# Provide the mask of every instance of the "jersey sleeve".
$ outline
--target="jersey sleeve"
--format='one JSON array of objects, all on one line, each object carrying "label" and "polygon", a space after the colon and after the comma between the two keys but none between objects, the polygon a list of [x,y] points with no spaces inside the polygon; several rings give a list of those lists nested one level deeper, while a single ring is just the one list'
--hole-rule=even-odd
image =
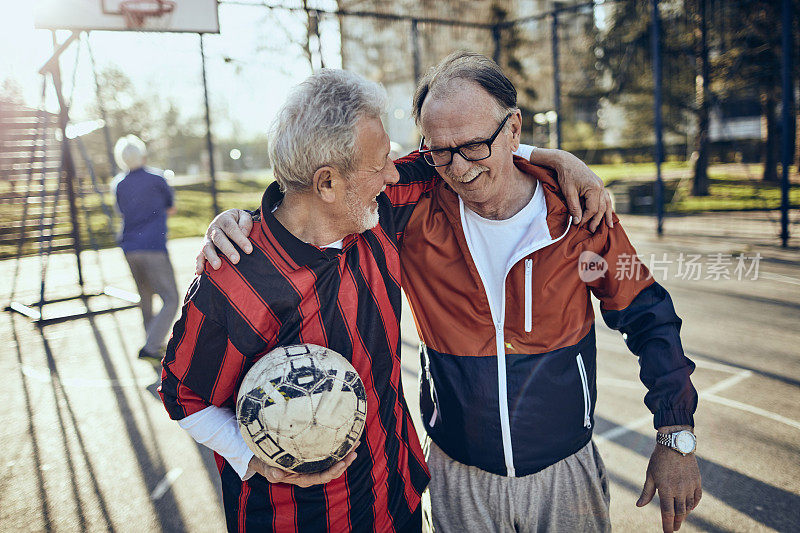
[{"label": "jersey sleeve", "polygon": [[434,167],[428,165],[417,150],[394,162],[399,174],[399,179],[397,183],[386,188],[386,193],[392,206],[398,242],[399,241],[416,205],[424,194],[430,191],[440,178]]},{"label": "jersey sleeve", "polygon": [[163,364],[161,385],[159,391],[163,404],[172,419],[179,420],[213,405],[220,407],[232,407],[236,404],[234,395],[245,366],[245,357],[230,342],[226,326],[225,300],[208,276],[204,274],[195,278],[186,296],[179,319],[174,326]]},{"label": "jersey sleeve", "polygon": [[655,282],[647,268],[640,260],[617,218],[614,215],[614,228],[601,224],[592,239],[599,245],[595,248],[597,255],[586,259],[607,264],[605,275],[586,284],[592,292],[601,302],[601,313],[607,326],[623,333],[626,345],[639,358],[641,382],[649,389],[643,401],[654,415],[654,427],[677,425],[694,425],[693,416],[696,409],[698,396],[690,377],[696,365],[684,354],[680,337],[681,320],[676,313],[671,297],[664,287]]}]

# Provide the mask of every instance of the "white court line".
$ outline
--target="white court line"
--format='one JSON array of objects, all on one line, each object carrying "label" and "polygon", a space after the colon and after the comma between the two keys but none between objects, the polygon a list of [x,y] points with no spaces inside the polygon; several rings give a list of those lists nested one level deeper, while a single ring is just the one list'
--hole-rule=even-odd
[{"label": "white court line", "polygon": [[[601,443],[609,440],[613,440],[625,434],[633,431],[652,423],[653,415],[649,414],[627,424],[618,426],[604,432],[594,437],[596,443]],[[738,374],[725,379],[710,387],[704,391],[699,392],[698,396],[702,398],[733,386],[751,376],[752,372],[748,370],[744,370]]]},{"label": "white court line", "polygon": [[[152,382],[152,378],[140,378],[136,377],[112,379],[108,378],[86,378],[60,377],[59,380],[61,385],[65,387],[98,388],[103,388],[148,387]],[[43,383],[49,383],[53,380],[49,368],[29,366],[24,364],[20,366],[24,376]]]},{"label": "white court line", "polygon": [[696,367],[728,373],[737,373],[742,371],[742,368],[726,364],[709,361],[701,357],[688,354],[685,355],[695,363]]},{"label": "white court line", "polygon": [[796,421],[775,413],[770,412],[754,406],[733,400],[717,396],[713,394],[706,394],[703,398],[708,401],[710,401],[748,412],[788,425],[795,428],[800,429],[800,422]]},{"label": "white court line", "polygon": [[731,387],[739,383],[752,375],[752,372],[748,370],[742,370],[740,373],[721,381],[704,390],[699,392],[699,397],[704,397],[707,395],[714,394],[723,390]]},{"label": "white court line", "polygon": [[653,423],[653,415],[649,414],[647,415],[627,424],[613,428],[593,437],[598,444],[608,440],[613,440],[622,435]]},{"label": "white court line", "polygon": [[[722,381],[698,393],[699,398],[729,407],[747,412],[800,429],[800,422],[770,411],[738,401],[718,396],[716,394],[739,383],[752,375],[751,371],[745,370]],[[612,440],[626,433],[645,426],[652,420],[652,416],[648,415],[635,420],[628,424],[613,428],[595,437],[596,442]],[[632,389],[641,389],[640,382],[615,378],[598,378],[598,383],[603,383],[613,386]]]},{"label": "white court line", "polygon": [[[742,382],[754,374],[749,370],[743,370],[737,374],[721,381],[698,393],[698,398],[767,418],[800,430],[800,422],[759,407],[721,397],[715,394]],[[621,426],[616,427],[595,436],[595,442],[601,442],[614,439],[629,432],[648,425],[653,418],[652,415],[647,415]],[[610,378],[598,378],[598,382],[629,389],[640,388],[638,382],[624,379]]]},{"label": "white court line", "polygon": [[151,500],[156,501],[164,496],[171,486],[181,475],[183,471],[182,468],[174,468],[167,473],[164,477],[156,486],[151,494]]},{"label": "white court line", "polygon": [[[710,361],[705,359],[700,356],[690,354],[686,351],[685,355],[694,362],[697,367],[700,368],[735,374],[744,371],[741,367]],[[607,344],[603,343],[602,347],[598,341],[598,351],[611,351],[618,354],[630,356],[635,358],[637,356],[625,348],[612,344]],[[611,333],[615,333],[612,329]]]},{"label": "white court line", "polygon": [[780,282],[798,285],[800,285],[800,279],[788,276],[766,272],[761,272],[757,275],[766,279]]},{"label": "white court line", "polygon": [[642,390],[646,391],[646,387],[639,381],[621,379],[617,378],[599,377],[598,376],[597,381],[598,384],[604,384],[621,388],[625,388],[638,390]]}]

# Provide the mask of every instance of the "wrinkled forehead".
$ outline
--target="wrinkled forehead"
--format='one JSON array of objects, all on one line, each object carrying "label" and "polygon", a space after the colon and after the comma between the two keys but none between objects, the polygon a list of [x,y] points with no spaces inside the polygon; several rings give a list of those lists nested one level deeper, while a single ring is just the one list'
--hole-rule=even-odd
[{"label": "wrinkled forehead", "polygon": [[368,164],[383,162],[390,150],[390,140],[380,117],[374,117],[366,116],[359,119],[356,128],[356,134],[355,143],[357,164],[363,163]]},{"label": "wrinkled forehead", "polygon": [[497,116],[501,112],[499,102],[484,89],[473,82],[462,80],[453,80],[447,83],[433,87],[422,105],[420,116],[420,126],[427,145],[443,146],[463,143],[487,137],[497,128]]}]

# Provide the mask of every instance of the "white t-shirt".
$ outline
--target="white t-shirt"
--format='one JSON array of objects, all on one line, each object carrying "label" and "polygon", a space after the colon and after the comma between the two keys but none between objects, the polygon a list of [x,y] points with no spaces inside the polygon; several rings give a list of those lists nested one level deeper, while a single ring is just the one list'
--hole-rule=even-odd
[{"label": "white t-shirt", "polygon": [[523,249],[527,248],[527,244],[551,240],[551,236],[546,222],[546,204],[542,188],[537,181],[534,195],[526,206],[510,218],[503,220],[485,219],[467,207],[459,197],[462,214],[462,224],[467,242],[487,294],[494,321],[496,324],[503,312],[505,278],[508,271],[512,268],[513,264],[525,255]]}]

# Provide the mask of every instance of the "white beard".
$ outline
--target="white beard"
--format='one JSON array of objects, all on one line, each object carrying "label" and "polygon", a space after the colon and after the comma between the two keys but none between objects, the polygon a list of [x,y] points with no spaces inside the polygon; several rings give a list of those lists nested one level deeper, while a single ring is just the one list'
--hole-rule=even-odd
[{"label": "white beard", "polygon": [[377,226],[379,222],[379,213],[377,208],[373,209],[369,206],[363,206],[356,193],[349,189],[346,193],[346,201],[349,207],[348,216],[358,229],[355,233],[361,233]]}]

